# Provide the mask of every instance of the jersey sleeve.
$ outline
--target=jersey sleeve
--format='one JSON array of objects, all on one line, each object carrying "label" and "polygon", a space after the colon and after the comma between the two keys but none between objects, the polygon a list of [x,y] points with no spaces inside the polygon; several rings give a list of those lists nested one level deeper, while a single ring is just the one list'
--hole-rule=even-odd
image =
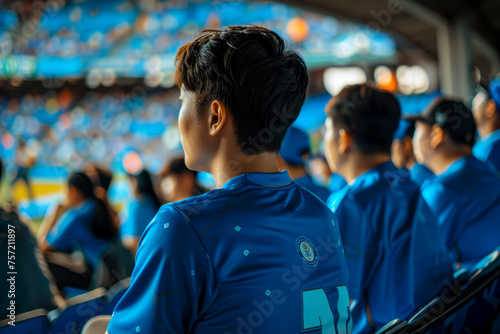
[{"label": "jersey sleeve", "polygon": [[80,233],[82,225],[82,217],[73,210],[68,210],[61,216],[52,229],[48,233],[46,238],[49,245],[58,251],[64,252],[68,252],[72,250],[77,246],[78,242],[78,237]]},{"label": "jersey sleeve", "polygon": [[348,270],[348,285],[349,295],[351,299],[360,300],[363,296],[363,292],[369,283],[373,270],[376,266],[378,258],[377,255],[382,253],[378,249],[378,239],[373,235],[371,226],[364,216],[364,211],[347,198],[343,198],[340,202],[336,201],[335,204],[336,208],[334,212],[336,220],[338,224],[344,247],[345,256]]},{"label": "jersey sleeve", "polygon": [[454,244],[461,234],[462,234],[465,227],[461,223],[462,221],[459,216],[459,200],[452,192],[448,191],[439,183],[429,183],[424,185],[422,191],[422,195],[426,203],[437,220],[440,232],[444,240],[445,245],[448,250],[452,249]]},{"label": "jersey sleeve", "polygon": [[110,334],[126,333],[132,331],[144,333],[183,333],[190,332],[195,322],[204,312],[212,302],[216,292],[216,280],[211,261],[204,247],[187,218],[174,208],[169,205],[162,207],[146,229],[141,238],[136,258],[136,265],[132,274],[130,287],[116,306],[108,328]]}]

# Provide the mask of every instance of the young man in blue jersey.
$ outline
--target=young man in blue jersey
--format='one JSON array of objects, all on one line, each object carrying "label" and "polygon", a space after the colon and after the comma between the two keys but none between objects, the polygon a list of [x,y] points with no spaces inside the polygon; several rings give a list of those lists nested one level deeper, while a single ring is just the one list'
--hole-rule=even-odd
[{"label": "young man in blue jersey", "polygon": [[349,333],[352,325],[347,292],[347,272],[338,225],[333,223],[333,214],[317,197],[294,183],[286,172],[279,172],[276,157],[288,127],[297,117],[305,97],[308,78],[305,63],[294,51],[285,51],[285,43],[277,34],[267,29],[254,26],[233,26],[220,31],[206,31],[194,41],[180,48],[176,56],[176,81],[181,89],[182,106],[179,117],[179,126],[186,164],[191,169],[210,172],[214,177],[218,188],[205,194],[163,206],[142,235],[130,287],[116,307],[108,328],[109,333],[252,333]]},{"label": "young man in blue jersey", "polygon": [[340,191],[332,195],[331,206],[337,220],[345,248],[346,259],[349,273],[348,290],[352,299],[351,308],[354,324],[353,333],[365,333],[374,332],[395,318],[404,319],[438,294],[452,276],[452,264],[440,239],[437,223],[422,197],[418,186],[410,180],[408,171],[397,169],[391,161],[390,151],[392,139],[400,118],[400,107],[396,98],[391,94],[363,84],[346,87],[327,104],[326,109],[327,114],[325,140],[325,150],[329,164],[347,179],[348,185]]},{"label": "young man in blue jersey", "polygon": [[478,131],[481,137],[475,144],[472,152],[478,159],[489,163],[497,170],[500,176],[500,77],[492,80],[489,84],[488,89],[484,89],[478,92],[473,101],[472,109]]},{"label": "young man in blue jersey", "polygon": [[457,268],[470,268],[500,244],[500,226],[498,217],[500,217],[500,178],[489,164],[481,161],[472,155],[472,149],[476,132],[476,126],[471,110],[460,101],[442,98],[437,98],[423,113],[409,117],[416,122],[416,130],[413,140],[417,158],[437,175],[423,184],[422,195],[437,218],[442,238]]},{"label": "young man in blue jersey", "polygon": [[316,183],[311,176],[307,173],[305,163],[309,159],[310,153],[309,136],[304,131],[292,126],[288,130],[282,143],[279,156],[278,157],[278,166],[280,170],[286,170],[294,182],[310,191],[324,202],[326,202],[331,193],[327,188]]}]

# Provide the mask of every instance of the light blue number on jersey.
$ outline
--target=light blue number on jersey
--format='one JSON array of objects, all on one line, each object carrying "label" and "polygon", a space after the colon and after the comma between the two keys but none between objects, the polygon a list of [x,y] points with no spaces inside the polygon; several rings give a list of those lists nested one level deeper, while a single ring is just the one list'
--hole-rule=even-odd
[{"label": "light blue number on jersey", "polygon": [[351,334],[352,323],[349,318],[349,299],[346,286],[338,286],[337,289],[339,296],[337,307],[340,316],[336,327],[334,323],[334,317],[326,294],[323,288],[311,290],[302,291],[302,301],[303,331],[307,331],[322,328],[322,334]]}]

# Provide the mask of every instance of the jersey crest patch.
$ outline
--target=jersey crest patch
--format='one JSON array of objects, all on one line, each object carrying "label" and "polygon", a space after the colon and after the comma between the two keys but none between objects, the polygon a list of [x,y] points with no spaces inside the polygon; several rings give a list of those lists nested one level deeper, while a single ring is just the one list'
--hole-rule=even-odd
[{"label": "jersey crest patch", "polygon": [[313,267],[317,265],[318,261],[318,254],[316,248],[312,242],[310,240],[303,236],[302,236],[297,239],[296,244],[296,248],[299,255],[302,260],[309,266]]}]

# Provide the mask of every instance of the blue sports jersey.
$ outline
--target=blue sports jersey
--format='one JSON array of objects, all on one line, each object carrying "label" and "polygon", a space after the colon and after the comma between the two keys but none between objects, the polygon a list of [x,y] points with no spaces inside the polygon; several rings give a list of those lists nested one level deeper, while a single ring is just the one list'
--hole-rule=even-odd
[{"label": "blue sports jersey", "polygon": [[133,331],[143,333],[258,333],[350,333],[351,320],[346,286],[347,271],[337,224],[333,224],[333,214],[316,196],[294,183],[285,171],[276,174],[248,173],[232,178],[221,188],[196,197],[164,205],[146,229],[141,239],[130,287],[116,307],[108,328],[108,333],[115,334]]},{"label": "blue sports jersey", "polygon": [[70,252],[76,250],[80,250],[83,254],[88,264],[95,268],[97,267],[102,255],[110,246],[110,241],[102,239],[96,238],[89,227],[91,219],[94,217],[95,205],[93,199],[89,199],[77,207],[71,208],[64,213],[47,235],[47,243],[56,250],[62,252]]},{"label": "blue sports jersey", "polygon": [[490,163],[500,174],[500,130],[497,130],[492,133],[481,138],[477,141],[473,148],[473,155],[478,159],[482,161]]},{"label": "blue sports jersey", "polygon": [[438,222],[444,242],[454,261],[462,268],[469,268],[500,244],[500,179],[488,164],[479,160],[471,155],[457,160],[435,177],[424,183],[422,190],[422,194],[431,209],[438,218]]},{"label": "blue sports jersey", "polygon": [[135,198],[127,205],[120,229],[120,234],[122,239],[131,238],[140,238],[146,227],[154,217],[158,210],[152,198],[147,195],[145,195],[139,198]]},{"label": "blue sports jersey", "polygon": [[325,204],[327,200],[331,193],[328,189],[320,185],[319,185],[315,182],[314,181],[310,175],[307,174],[303,176],[294,180],[295,183],[298,184],[303,187],[310,191],[323,201]]},{"label": "blue sports jersey", "polygon": [[[353,333],[362,333],[373,332],[395,318],[404,319],[419,307],[437,295],[444,286],[446,279],[452,280],[452,264],[440,239],[436,221],[420,194],[419,187],[411,181],[407,170],[398,170],[392,162],[387,162],[367,171],[358,177],[342,190],[333,195],[332,208],[335,214],[345,246],[345,253],[349,274],[348,286],[349,294],[355,301],[352,305],[352,313],[354,324]],[[367,308],[371,313],[371,319],[367,315]]]},{"label": "blue sports jersey", "polygon": [[414,165],[409,168],[410,175],[410,179],[416,184],[420,187],[426,180],[434,176],[434,173],[428,168],[426,166],[419,163],[415,163]]},{"label": "blue sports jersey", "polygon": [[346,186],[348,184],[347,183],[343,176],[338,173],[332,173],[328,186],[328,190],[329,189],[331,193],[333,193],[340,190]]}]

